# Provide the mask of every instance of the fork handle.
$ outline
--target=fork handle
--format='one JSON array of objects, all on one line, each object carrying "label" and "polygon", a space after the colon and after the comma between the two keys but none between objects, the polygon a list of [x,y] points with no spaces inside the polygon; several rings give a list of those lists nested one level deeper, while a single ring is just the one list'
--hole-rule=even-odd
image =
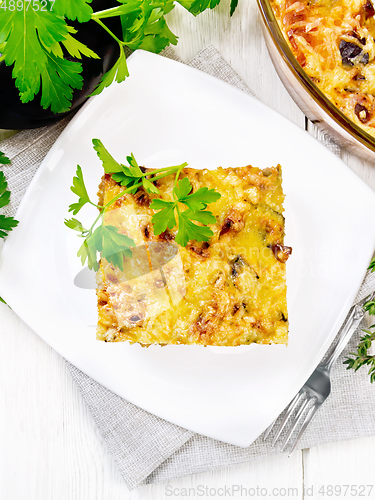
[{"label": "fork handle", "polygon": [[332,366],[339,356],[359,325],[365,314],[364,307],[360,305],[356,305],[351,308],[349,316],[343,327],[340,335],[334,347],[332,347],[330,352],[326,360],[322,363],[322,367],[329,371],[331,370]]}]

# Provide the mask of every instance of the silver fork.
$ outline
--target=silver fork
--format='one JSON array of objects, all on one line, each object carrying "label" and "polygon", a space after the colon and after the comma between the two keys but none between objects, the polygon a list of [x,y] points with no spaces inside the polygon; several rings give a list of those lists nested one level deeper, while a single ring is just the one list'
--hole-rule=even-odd
[{"label": "silver fork", "polygon": [[289,424],[289,429],[281,445],[280,451],[284,452],[295,430],[301,425],[291,444],[289,455],[294,451],[303,434],[318,410],[328,397],[331,391],[330,372],[333,365],[364,317],[365,311],[363,306],[367,302],[373,300],[375,292],[370,295],[351,308],[339,336],[329,350],[323,362],[319,364],[310,377],[288,406],[280,424],[276,427],[277,418],[267,429],[262,440],[266,441],[272,430],[277,429],[275,434],[272,439],[271,446],[275,446],[284,429]]}]

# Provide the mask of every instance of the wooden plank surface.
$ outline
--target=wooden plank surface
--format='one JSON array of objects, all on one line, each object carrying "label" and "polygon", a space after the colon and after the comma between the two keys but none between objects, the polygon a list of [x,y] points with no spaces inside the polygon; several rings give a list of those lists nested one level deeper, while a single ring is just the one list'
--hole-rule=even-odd
[{"label": "wooden plank surface", "polygon": [[[327,445],[296,453],[291,457],[277,456],[212,472],[186,477],[163,483],[141,487],[132,492],[128,492],[112,459],[108,452],[92,419],[67,371],[63,360],[4,305],[0,303],[0,379],[2,383],[0,393],[0,500],[124,500],[131,499],[156,500],[183,496],[184,491],[201,498],[271,498],[278,496],[285,498],[326,498],[319,491],[322,485],[375,484],[372,459],[375,438]],[[195,19],[180,8],[170,15],[171,28],[181,37],[176,52],[186,62],[207,44],[213,44],[261,100],[299,125],[305,128],[305,119],[285,90],[275,73],[262,37],[255,0],[240,0],[238,10],[231,20],[228,15],[230,0],[222,0],[220,7]],[[375,189],[375,172],[373,166],[343,152],[342,157],[358,174]],[[309,130],[314,136],[320,133],[310,124]],[[198,487],[207,488],[204,495],[199,495]],[[343,492],[335,498],[351,498]],[[375,498],[373,490],[366,498]]]}]

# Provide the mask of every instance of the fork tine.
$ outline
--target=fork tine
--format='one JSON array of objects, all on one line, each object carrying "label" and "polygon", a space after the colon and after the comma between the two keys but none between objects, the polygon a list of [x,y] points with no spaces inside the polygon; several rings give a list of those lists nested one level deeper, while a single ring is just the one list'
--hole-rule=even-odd
[{"label": "fork tine", "polygon": [[284,428],[290,416],[297,405],[304,392],[302,388],[297,394],[288,407],[284,416],[281,422],[276,434],[273,439],[271,445],[273,447],[278,439]]},{"label": "fork tine", "polygon": [[307,427],[316,413],[318,409],[318,406],[316,402],[310,409],[305,419],[305,421],[298,434],[293,444],[288,456],[292,454],[300,440]]},{"label": "fork tine", "polygon": [[287,434],[281,447],[280,452],[284,451],[289,440],[293,432],[297,426],[302,417],[304,412],[308,405],[311,400],[310,398],[307,398],[303,403],[294,419],[294,421],[289,430]]}]

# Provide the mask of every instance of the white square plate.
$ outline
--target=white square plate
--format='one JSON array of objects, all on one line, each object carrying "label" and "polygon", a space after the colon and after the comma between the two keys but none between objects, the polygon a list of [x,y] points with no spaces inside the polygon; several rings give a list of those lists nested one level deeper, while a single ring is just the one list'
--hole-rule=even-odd
[{"label": "white square plate", "polygon": [[[26,323],[65,358],[103,385],[133,403],[169,421],[207,436],[240,446],[248,446],[285,407],[313,371],[338,330],[358,290],[375,246],[375,229],[366,222],[368,215],[375,212],[375,194],[338,158],[304,131],[253,98],[212,77],[166,58],[139,51],[129,59],[130,76],[122,85],[115,84],[85,105],[66,128],[45,159],[28,190],[18,212],[19,226],[8,238],[3,249],[0,267],[0,294]],[[192,168],[209,168],[251,165],[263,168],[280,163],[283,167],[287,232],[286,244],[293,247],[293,254],[287,265],[288,303],[290,326],[289,347],[255,345],[233,348],[204,348],[200,346],[156,346],[146,349],[126,343],[103,343],[95,340],[96,310],[96,292],[75,287],[72,280],[81,268],[76,254],[80,241],[63,223],[69,205],[76,198],[69,190],[77,163],[82,166],[89,192],[96,193],[103,170],[91,144],[92,138],[100,138],[113,155],[121,161],[132,151],[140,163],[150,167],[173,165],[187,161]],[[83,222],[91,220],[92,210],[83,213]]]}]

